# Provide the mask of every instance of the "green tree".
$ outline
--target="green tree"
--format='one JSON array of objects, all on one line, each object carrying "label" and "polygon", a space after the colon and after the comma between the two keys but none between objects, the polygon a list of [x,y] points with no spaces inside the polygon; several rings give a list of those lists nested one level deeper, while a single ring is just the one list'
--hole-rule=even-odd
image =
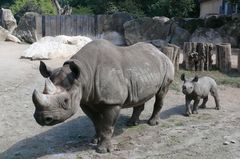
[{"label": "green tree", "polygon": [[150,12],[152,16],[155,15],[171,17],[197,17],[198,15],[198,4],[196,0],[180,0],[182,1],[176,0],[157,0],[156,2],[152,3],[149,7]]},{"label": "green tree", "polygon": [[228,0],[230,3],[235,4],[239,4],[240,2],[240,0]]},{"label": "green tree", "polygon": [[49,0],[15,0],[13,4],[10,7],[13,13],[16,17],[18,19],[26,12],[36,12],[42,14],[51,15],[56,14],[56,10],[51,1]]}]

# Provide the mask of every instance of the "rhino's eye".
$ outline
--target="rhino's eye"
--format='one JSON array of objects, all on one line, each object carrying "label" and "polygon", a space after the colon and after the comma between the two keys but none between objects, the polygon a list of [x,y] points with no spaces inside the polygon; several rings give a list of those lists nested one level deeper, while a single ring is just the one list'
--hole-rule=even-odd
[{"label": "rhino's eye", "polygon": [[64,99],[64,103],[67,104],[68,104],[69,99],[68,101],[68,99]]},{"label": "rhino's eye", "polygon": [[65,98],[62,102],[59,103],[62,108],[66,110],[68,109],[68,107],[69,99]]}]

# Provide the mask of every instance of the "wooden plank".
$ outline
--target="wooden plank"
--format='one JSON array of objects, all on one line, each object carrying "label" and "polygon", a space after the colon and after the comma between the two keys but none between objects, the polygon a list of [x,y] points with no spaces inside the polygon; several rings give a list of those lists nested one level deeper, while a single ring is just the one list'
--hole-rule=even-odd
[{"label": "wooden plank", "polygon": [[81,16],[77,16],[77,35],[81,35],[82,31],[82,17]]},{"label": "wooden plank", "polygon": [[71,16],[70,15],[66,15],[65,18],[65,24],[66,34],[65,35],[71,36],[72,34],[72,27]]},{"label": "wooden plank", "polygon": [[44,37],[46,34],[45,27],[46,29],[45,20],[45,16],[42,16],[42,36]]},{"label": "wooden plank", "polygon": [[76,15],[72,15],[71,17],[72,29],[72,36],[77,36],[77,16]]},{"label": "wooden plank", "polygon": [[240,72],[240,53],[238,51],[238,72]]},{"label": "wooden plank", "polygon": [[58,15],[56,17],[56,35],[61,35],[61,17],[62,16]]},{"label": "wooden plank", "polygon": [[61,31],[60,30],[61,34],[62,35],[66,35],[66,31],[65,22],[65,16],[62,15],[60,19],[61,19],[60,23],[61,22],[60,26],[62,27],[60,27]]},{"label": "wooden plank", "polygon": [[57,29],[57,27],[56,23],[57,25],[56,20],[56,16],[50,16],[51,24],[51,28],[50,33],[51,31],[51,36],[56,36],[57,35],[57,31],[56,33]]},{"label": "wooden plank", "polygon": [[50,36],[51,34],[51,21],[49,16],[45,16],[45,36]]}]

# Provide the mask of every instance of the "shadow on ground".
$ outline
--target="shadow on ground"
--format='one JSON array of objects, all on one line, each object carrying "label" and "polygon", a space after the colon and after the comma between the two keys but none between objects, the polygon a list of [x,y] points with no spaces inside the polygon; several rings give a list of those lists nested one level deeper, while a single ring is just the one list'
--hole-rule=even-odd
[{"label": "shadow on ground", "polygon": [[178,115],[184,115],[185,110],[185,108],[186,110],[185,105],[179,105],[174,107],[173,107],[169,109],[165,110],[160,113],[160,119],[167,119],[171,117],[171,116]]},{"label": "shadow on ground", "polygon": [[[49,130],[32,137],[22,140],[18,142],[4,152],[0,154],[0,158],[9,159],[28,159],[41,157],[46,155],[62,153],[73,152],[77,152],[95,148],[95,145],[91,145],[90,142],[95,133],[93,125],[87,116],[82,116],[62,124],[58,126],[56,126]],[[125,122],[129,117],[124,116],[120,116],[116,126],[114,135],[120,135],[123,131],[125,127]]]}]

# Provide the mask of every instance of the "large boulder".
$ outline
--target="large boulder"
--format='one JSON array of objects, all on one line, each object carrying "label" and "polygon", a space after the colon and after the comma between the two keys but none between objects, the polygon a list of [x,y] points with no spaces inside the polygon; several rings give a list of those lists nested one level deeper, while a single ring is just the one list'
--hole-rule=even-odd
[{"label": "large boulder", "polygon": [[39,38],[37,31],[38,24],[37,20],[40,19],[41,16],[37,13],[31,12],[26,12],[23,17],[22,16],[19,22],[18,27],[14,30],[13,35],[14,35],[20,39],[22,41],[24,41],[28,43],[32,43],[36,42]]},{"label": "large boulder", "polygon": [[210,28],[218,28],[231,21],[232,19],[232,17],[231,16],[223,15],[208,15],[210,16],[206,16],[204,20],[205,26],[203,27]]},{"label": "large boulder", "polygon": [[97,27],[96,25],[97,33],[95,34],[100,35],[105,32],[117,32],[121,34],[125,33],[124,32],[123,24],[128,21],[133,19],[131,15],[125,12],[119,12],[109,15],[97,15],[96,21]]},{"label": "large boulder", "polygon": [[170,19],[168,17],[162,16],[156,16],[152,18],[154,19],[152,20],[157,20],[163,24],[169,21]]},{"label": "large boulder", "polygon": [[199,18],[179,18],[175,17],[171,19],[171,21],[178,25],[180,27],[186,30],[190,33],[193,33],[196,29],[200,27],[204,27],[204,20]]},{"label": "large boulder", "polygon": [[215,43],[213,44],[223,43],[224,41],[221,35],[215,30],[211,28],[198,28],[198,30],[197,28],[193,34],[192,34],[190,38],[190,42],[209,43]]},{"label": "large boulder", "polygon": [[82,36],[68,36],[63,35],[54,37],[48,36],[44,37],[37,42],[34,43],[28,48],[24,51],[24,55],[22,55],[22,58],[28,58],[33,60],[44,59],[50,59],[62,57],[68,57],[73,55],[78,52],[81,48],[91,41],[92,41],[90,38]]},{"label": "large boulder", "polygon": [[0,26],[0,41],[5,41],[9,33],[7,30]]},{"label": "large boulder", "polygon": [[120,46],[124,46],[126,44],[125,41],[124,36],[118,32],[114,31],[107,31],[109,32],[105,32],[101,34],[100,38],[103,39],[107,40],[111,42],[116,45]]},{"label": "large boulder", "polygon": [[144,18],[136,19],[132,20],[125,23],[124,24],[124,32],[126,43],[127,45],[131,45],[138,42],[145,41],[150,41],[156,39],[161,39],[165,40],[167,37],[168,36],[171,25],[166,25],[166,23],[163,23],[162,20],[156,19],[158,18],[142,17]]},{"label": "large boulder", "polygon": [[240,19],[235,19],[230,22],[226,23],[226,24],[219,28],[218,27],[218,31],[225,40],[225,42],[230,43],[234,47],[240,47]]},{"label": "large boulder", "polygon": [[21,43],[21,41],[15,36],[11,34],[8,34],[7,38],[6,36],[6,41],[9,41],[17,43]]},{"label": "large boulder", "polygon": [[184,42],[188,42],[191,36],[191,35],[187,30],[182,28],[178,26],[176,26],[171,33],[166,40],[167,41],[172,44],[178,45],[179,46],[183,46]]},{"label": "large boulder", "polygon": [[16,20],[13,15],[11,11],[12,10],[2,8],[0,11],[0,26],[1,26],[6,29],[7,29],[11,34],[16,27],[17,27],[17,23]]}]

